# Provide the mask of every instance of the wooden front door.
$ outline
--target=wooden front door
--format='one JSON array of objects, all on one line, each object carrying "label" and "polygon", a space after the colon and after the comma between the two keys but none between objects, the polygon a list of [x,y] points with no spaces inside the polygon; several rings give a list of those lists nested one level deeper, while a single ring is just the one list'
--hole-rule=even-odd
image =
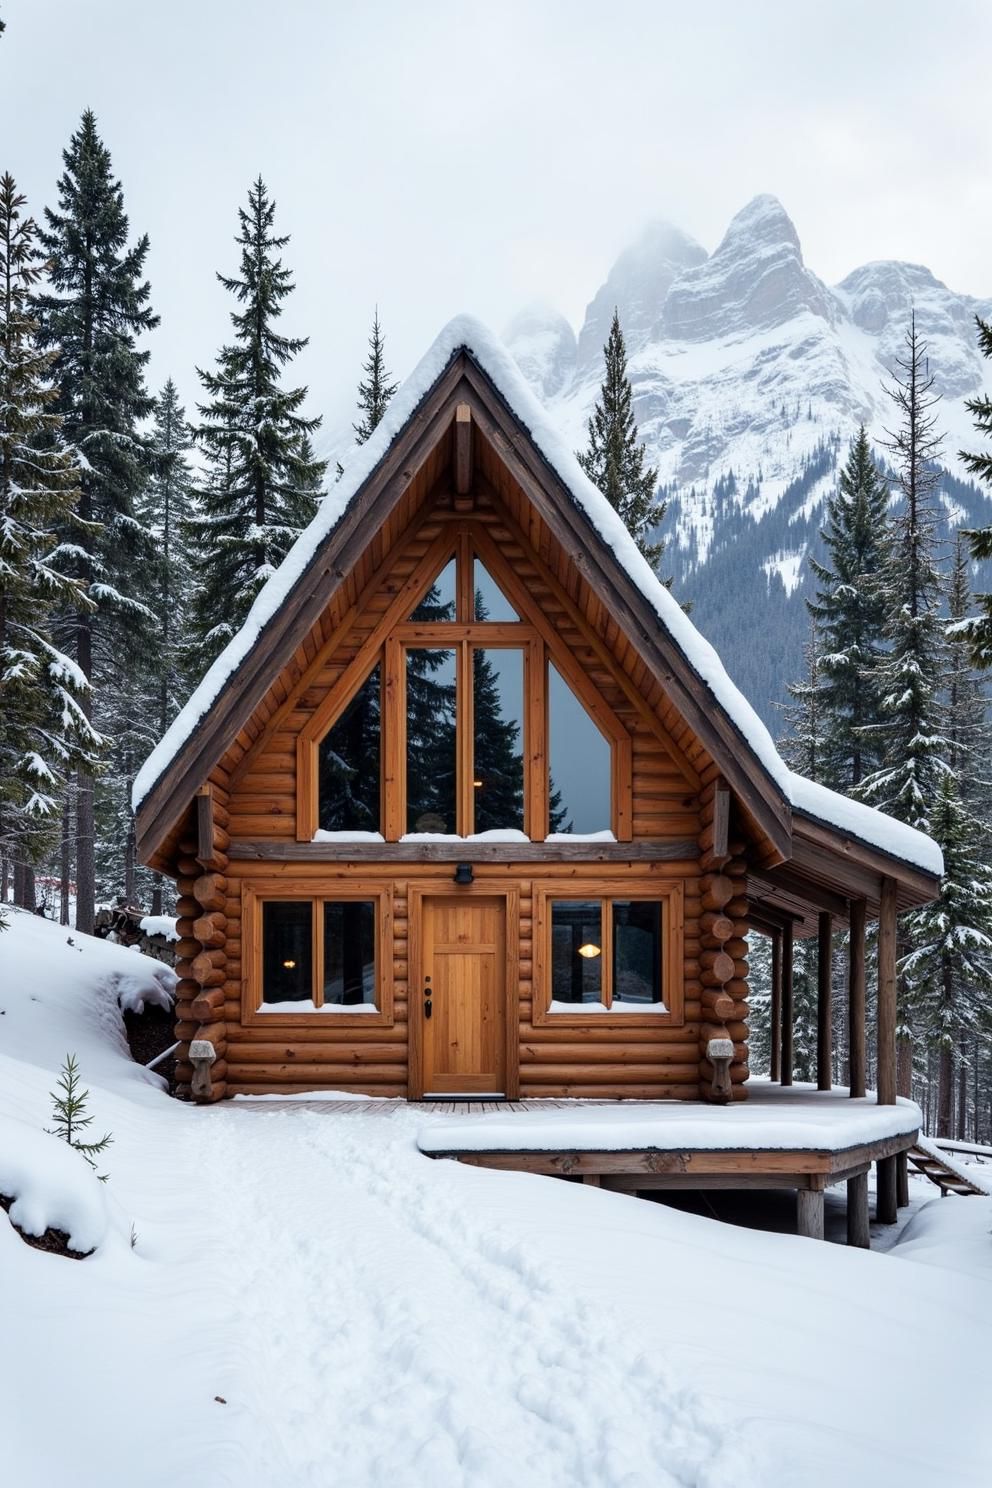
[{"label": "wooden front door", "polygon": [[422,980],[417,992],[422,1027],[423,1095],[502,1094],[506,1091],[505,1057],[506,977],[506,900],[502,897],[430,895],[422,898]]}]

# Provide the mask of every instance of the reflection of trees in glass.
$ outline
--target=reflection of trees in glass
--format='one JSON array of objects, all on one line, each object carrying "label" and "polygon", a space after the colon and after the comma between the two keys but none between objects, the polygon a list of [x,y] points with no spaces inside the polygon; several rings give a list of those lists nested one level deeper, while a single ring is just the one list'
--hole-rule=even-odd
[{"label": "reflection of trees in glass", "polygon": [[[407,831],[456,832],[455,781],[456,757],[456,694],[452,651],[435,648],[414,648],[406,652],[407,780]],[[450,622],[456,617],[454,601],[443,601],[440,583],[434,584],[410,616],[412,622],[427,623]]]},{"label": "reflection of trees in glass", "polygon": [[318,753],[318,826],[326,831],[378,831],[380,827],[380,778],[381,708],[380,669],[377,665],[341,716],[321,742]]},{"label": "reflection of trees in glass", "polygon": [[[474,738],[474,776],[475,828],[477,832],[495,829],[521,829],[523,825],[524,802],[522,732],[519,718],[503,715],[510,702],[501,696],[498,659],[494,661],[491,653],[476,648],[473,653]],[[522,709],[522,652],[513,653],[520,662],[520,689],[517,701]],[[479,618],[486,618],[478,592],[476,598],[476,613]]]}]

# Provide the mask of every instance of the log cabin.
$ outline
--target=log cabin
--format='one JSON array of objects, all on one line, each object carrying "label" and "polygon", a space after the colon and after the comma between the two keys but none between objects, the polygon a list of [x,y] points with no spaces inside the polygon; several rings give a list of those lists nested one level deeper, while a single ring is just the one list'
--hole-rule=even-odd
[{"label": "log cabin", "polygon": [[929,838],[793,774],[713,651],[640,555],[621,521],[560,439],[502,346],[476,321],[460,316],[444,330],[362,447],[140,772],[133,791],[141,861],[176,879],[178,896],[178,1094],[207,1104],[231,1096],[328,1090],[417,1099],[563,1097],[734,1103],[748,1098],[748,939],[772,937],[772,1078],[792,1083],[792,949],[796,935],[819,938],[819,1086],[829,1089],[833,1071],[831,946],[836,932],[850,929],[846,1068],[852,1096],[866,1092],[865,937],[868,920],[880,920],[876,1076],[880,1102],[895,1103],[895,916],[936,896],[942,861]]}]

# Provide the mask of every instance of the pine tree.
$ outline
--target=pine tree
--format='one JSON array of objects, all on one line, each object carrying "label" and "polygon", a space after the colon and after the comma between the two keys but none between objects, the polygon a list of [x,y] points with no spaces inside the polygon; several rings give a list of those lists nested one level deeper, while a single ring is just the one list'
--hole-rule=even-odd
[{"label": "pine tree", "polygon": [[822,563],[811,554],[808,561],[817,583],[816,599],[806,602],[820,633],[817,681],[823,724],[823,743],[817,778],[832,788],[844,791],[858,786],[866,773],[878,767],[879,757],[864,731],[878,724],[880,716],[879,670],[882,657],[882,633],[886,616],[882,580],[888,548],[888,490],[876,467],[863,424],[851,445],[837,491],[828,499],[822,535],[826,556]]},{"label": "pine tree", "polygon": [[231,312],[235,340],[220,351],[215,372],[198,371],[209,400],[198,407],[203,421],[196,432],[207,459],[207,481],[197,492],[201,510],[194,523],[199,588],[193,614],[192,671],[201,674],[243,622],[259,590],[314,515],[326,462],[315,459],[308,438],[320,425],[321,418],[305,418],[300,411],[307,394],[307,387],[283,388],[282,371],[309,341],[280,335],[276,324],[294,284],[279,254],[290,238],[273,233],[275,206],[260,176],[249,190],[247,209],[239,209],[240,277],[216,276],[242,307]]},{"label": "pine tree", "polygon": [[160,737],[185,699],[188,688],[183,671],[192,587],[190,533],[193,516],[191,453],[194,438],[172,378],[167,380],[156,402],[152,448],[154,460],[153,473],[140,508],[142,520],[153,537],[159,561],[146,600],[156,616],[157,652],[155,660],[157,729]]},{"label": "pine tree", "polygon": [[652,568],[656,570],[664,550],[664,542],[649,540],[650,533],[660,525],[665,513],[665,504],[656,502],[657,470],[645,467],[646,451],[644,444],[639,442],[632,407],[632,391],[627,372],[627,357],[618,314],[615,309],[608,340],[604,348],[605,375],[593,413],[588,422],[588,443],[586,451],[576,453],[581,467],[622,518],[637,546]]},{"label": "pine tree", "polygon": [[911,949],[899,962],[906,1003],[911,1010],[914,1031],[938,1052],[937,1136],[953,1136],[954,1061],[963,1032],[973,1033],[979,1028],[992,986],[992,871],[989,866],[989,834],[987,825],[977,820],[962,802],[958,779],[949,769],[940,778],[936,803],[931,813],[931,830],[944,853],[944,869],[939,898],[912,914]]},{"label": "pine tree", "polygon": [[[980,616],[969,619],[962,628],[971,645],[975,664],[985,670],[992,665],[992,593],[978,596],[982,612]],[[965,406],[974,417],[977,431],[987,438],[992,438],[992,396],[986,394],[967,401]],[[992,484],[992,452],[986,451],[977,454],[961,451],[960,457],[970,472],[985,482]],[[973,558],[977,560],[992,558],[992,526],[973,531],[968,534]],[[992,323],[976,317],[980,352],[985,358],[992,359]]]},{"label": "pine tree", "polygon": [[[95,1119],[86,1111],[90,1091],[80,1089],[78,1066],[73,1055],[67,1053],[55,1091],[51,1093],[53,1127],[45,1130],[63,1140],[80,1153],[91,1167],[96,1169],[95,1158],[110,1146],[114,1138],[109,1132],[96,1141],[83,1141],[82,1135]],[[101,1181],[106,1181],[109,1175],[98,1175]]]},{"label": "pine tree", "polygon": [[[925,833],[932,830],[931,814],[940,798],[948,745],[943,726],[940,692],[945,652],[939,609],[944,585],[936,563],[936,515],[933,498],[938,482],[936,460],[942,446],[934,411],[937,401],[925,343],[917,331],[913,315],[889,394],[902,420],[888,439],[903,503],[894,520],[892,540],[881,583],[886,611],[885,638],[889,647],[880,666],[880,722],[865,729],[865,737],[880,750],[880,766],[863,779],[856,793],[863,799]],[[928,1022],[905,972],[920,930],[917,916],[903,916],[898,933],[898,1086],[902,1096],[911,1093],[915,1028]]]},{"label": "pine tree", "polygon": [[788,684],[787,689],[793,701],[782,709],[787,731],[779,743],[780,752],[792,770],[812,780],[822,781],[826,755],[824,691],[821,680],[822,661],[816,616],[811,616],[810,635],[802,651],[806,669],[804,678],[799,682]]},{"label": "pine tree", "polygon": [[935,462],[942,444],[933,410],[938,401],[928,363],[926,344],[917,332],[914,315],[907,333],[905,357],[898,359],[893,388],[887,390],[901,416],[900,426],[886,441],[894,457],[903,506],[893,521],[892,542],[882,578],[882,599],[887,613],[884,634],[889,647],[879,667],[881,721],[865,730],[865,736],[881,753],[881,764],[860,782],[859,796],[922,831],[928,831],[929,815],[945,765],[947,742],[942,729],[939,696],[945,657],[939,608],[944,586],[936,561],[937,521],[934,499],[939,477]]},{"label": "pine tree", "polygon": [[79,469],[61,440],[62,421],[53,408],[56,394],[51,381],[55,352],[39,347],[38,324],[30,297],[45,265],[36,222],[24,213],[26,202],[9,173],[0,177],[0,858],[26,866],[51,847],[60,825],[60,806],[68,772],[91,761],[101,742],[87,720],[87,682],[78,669],[54,644],[51,619],[56,605],[89,606],[84,584],[64,572],[59,553],[59,530],[71,523],[79,494]]},{"label": "pine tree", "polygon": [[[136,337],[159,323],[148,304],[151,286],[142,277],[149,246],[147,235],[128,248],[129,229],[120,182],[114,179],[110,154],[98,135],[95,115],[87,109],[63,156],[58,211],[46,209],[47,230],[40,238],[49,258],[49,288],[37,299],[43,344],[55,351],[56,410],[62,417],[65,438],[81,452],[79,516],[82,524],[69,532],[62,553],[98,607],[75,605],[63,616],[62,631],[83,676],[93,687],[94,718],[99,728],[105,698],[120,699],[131,687],[128,659],[152,641],[150,612],[135,597],[153,550],[135,515],[135,503],[149,471],[149,451],[138,425],[153,409],[143,381],[148,352],[136,350]],[[92,931],[95,902],[94,783],[92,769],[82,767],[77,776],[76,841],[77,927]]]},{"label": "pine tree", "polygon": [[385,365],[384,343],[376,306],[372,330],[369,339],[369,353],[363,368],[366,377],[359,383],[358,402],[360,422],[353,425],[358,445],[365,443],[378,425],[390,400],[396,391],[398,384],[390,381]]}]

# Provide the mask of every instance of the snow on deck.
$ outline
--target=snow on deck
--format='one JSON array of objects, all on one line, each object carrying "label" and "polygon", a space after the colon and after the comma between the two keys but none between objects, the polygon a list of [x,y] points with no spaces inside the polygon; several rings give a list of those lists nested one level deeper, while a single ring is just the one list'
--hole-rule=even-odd
[{"label": "snow on deck", "polygon": [[747,1100],[726,1106],[681,1102],[617,1102],[608,1106],[583,1102],[542,1109],[539,1105],[458,1119],[432,1115],[418,1132],[418,1148],[425,1153],[520,1151],[819,1151],[839,1152],[865,1144],[917,1132],[923,1119],[917,1103],[902,1099],[894,1106],[878,1106],[873,1094],[852,1100],[842,1087],[824,1093],[804,1084],[785,1088],[767,1081],[749,1081]]}]

